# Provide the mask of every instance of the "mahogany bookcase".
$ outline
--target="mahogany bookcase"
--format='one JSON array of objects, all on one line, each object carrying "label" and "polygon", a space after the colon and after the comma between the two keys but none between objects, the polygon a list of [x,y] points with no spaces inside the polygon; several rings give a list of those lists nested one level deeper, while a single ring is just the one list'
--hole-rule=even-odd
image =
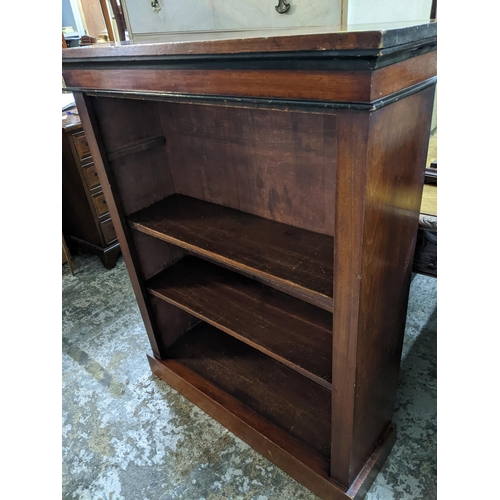
[{"label": "mahogany bookcase", "polygon": [[200,35],[199,39],[145,45],[111,44],[64,49],[62,58],[64,82],[74,95],[152,348],[147,357],[154,373],[322,499],[362,498],[396,440],[392,420],[424,176],[436,78],[436,22],[410,26],[374,26],[355,31],[299,30],[231,35]]}]

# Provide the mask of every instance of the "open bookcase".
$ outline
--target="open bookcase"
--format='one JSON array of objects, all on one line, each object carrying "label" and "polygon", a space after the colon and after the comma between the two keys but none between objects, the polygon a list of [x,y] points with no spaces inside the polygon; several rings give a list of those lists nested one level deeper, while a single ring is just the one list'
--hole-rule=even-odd
[{"label": "open bookcase", "polygon": [[229,40],[208,40],[150,45],[102,46],[63,50],[63,76],[75,97],[151,344],[148,360],[154,373],[320,497],[331,499],[362,498],[393,445],[396,436],[391,420],[396,392],[412,262],[424,176],[435,83],[435,24],[393,29]]}]

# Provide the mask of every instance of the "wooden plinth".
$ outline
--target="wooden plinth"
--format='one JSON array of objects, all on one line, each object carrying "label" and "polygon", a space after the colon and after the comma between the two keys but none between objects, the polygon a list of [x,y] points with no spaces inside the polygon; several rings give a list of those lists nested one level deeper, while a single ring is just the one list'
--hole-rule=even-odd
[{"label": "wooden plinth", "polygon": [[324,500],[347,500],[363,498],[377,475],[396,441],[396,430],[393,424],[387,431],[380,443],[348,490],[329,478],[329,462],[298,440],[291,440],[289,435],[237,399],[229,395],[178,361],[172,359],[166,360],[158,360],[151,351],[147,356],[152,372],[161,379],[269,460]]}]

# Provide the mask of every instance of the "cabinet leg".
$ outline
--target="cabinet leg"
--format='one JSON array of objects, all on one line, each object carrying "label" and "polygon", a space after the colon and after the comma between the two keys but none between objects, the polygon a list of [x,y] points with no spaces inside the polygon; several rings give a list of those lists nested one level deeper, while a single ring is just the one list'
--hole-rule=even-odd
[{"label": "cabinet leg", "polygon": [[117,246],[112,249],[103,253],[99,254],[99,257],[103,265],[106,269],[113,269],[116,265],[118,258],[120,254],[120,248],[121,247]]},{"label": "cabinet leg", "polygon": [[66,262],[68,263],[71,273],[74,277],[74,270],[71,253],[67,245],[63,234],[62,239],[62,248]]}]

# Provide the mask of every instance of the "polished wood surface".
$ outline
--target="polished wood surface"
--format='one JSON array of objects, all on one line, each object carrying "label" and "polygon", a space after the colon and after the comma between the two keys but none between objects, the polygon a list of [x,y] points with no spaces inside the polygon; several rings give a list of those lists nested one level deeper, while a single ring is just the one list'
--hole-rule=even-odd
[{"label": "polished wood surface", "polygon": [[266,98],[301,99],[344,103],[351,102],[367,102],[384,97],[436,75],[435,51],[403,62],[373,71],[359,71],[355,73],[348,71],[308,71],[266,70],[264,80],[261,71],[253,70],[215,70],[211,71],[188,69],[145,69],[139,74],[133,69],[111,69],[101,72],[87,70],[69,69],[65,71],[65,82],[70,87],[82,86],[87,89],[110,89],[152,91],[186,94],[219,95]]},{"label": "polished wood surface", "polygon": [[[147,92],[257,98],[292,99],[338,103],[370,103],[429,80],[436,75],[436,59],[435,55],[436,29],[435,23],[427,23],[409,28],[369,29],[357,31],[301,35],[296,32],[287,36],[267,34],[265,38],[239,38],[235,40],[217,40],[138,45],[131,44],[63,51],[63,74],[67,85],[74,90],[80,88],[85,90]],[[266,65],[267,57],[276,57],[270,63]],[[107,64],[104,71],[98,71],[102,64]],[[205,56],[199,60],[193,59],[194,55]]]},{"label": "polished wood surface", "polygon": [[[155,373],[324,500],[362,498],[395,441],[392,422],[408,295],[425,171],[435,83],[435,25],[397,30],[301,35],[256,39],[205,41],[162,45],[89,48],[63,57],[63,76],[71,80],[94,162],[123,253],[153,351],[149,361]],[[250,50],[257,66],[236,67],[239,50]],[[331,60],[322,70],[300,63],[310,58]],[[339,43],[329,54],[312,39]],[[265,65],[278,54],[284,61],[279,70]],[[254,94],[255,99],[235,98],[237,88]],[[208,67],[205,59],[191,56],[203,53],[214,58]],[[283,53],[293,46],[295,51],[287,61]],[[235,52],[216,56],[233,45]]]},{"label": "polished wood surface", "polygon": [[328,461],[297,440],[292,438],[284,431],[274,425],[240,401],[174,359],[160,360],[150,353],[148,359],[153,373],[221,423],[228,429],[321,498],[331,500],[358,500],[362,499],[382,466],[394,443],[396,436],[394,428],[389,429],[361,472],[348,490],[328,476]]},{"label": "polished wood surface", "polygon": [[356,356],[358,331],[357,326],[360,304],[362,246],[362,228],[366,174],[366,144],[368,143],[369,117],[366,113],[347,113],[338,118],[338,149],[343,155],[342,162],[338,164],[336,183],[337,187],[335,211],[336,215],[336,231],[333,257],[334,269],[333,294],[334,298],[332,380],[332,445],[331,476],[342,484],[350,485],[351,471],[351,456],[354,420],[356,375],[354,360]]},{"label": "polished wood surface", "polygon": [[331,258],[333,251],[333,238],[272,221],[240,211],[177,194],[166,198],[130,216],[128,220],[131,227],[189,251],[195,254],[243,273],[279,290],[328,310],[332,309],[332,271]]},{"label": "polished wood surface", "polygon": [[261,31],[255,30],[227,34],[221,33],[190,33],[187,40],[179,40],[179,35],[173,35],[171,42],[148,44],[138,44],[124,43],[102,44],[84,49],[63,51],[63,59],[75,59],[85,57],[99,57],[104,58],[122,56],[133,56],[198,55],[207,54],[220,55],[225,54],[270,53],[294,51],[309,52],[323,52],[329,50],[341,50],[378,49],[403,45],[408,43],[435,38],[437,31],[437,23],[424,23],[415,26],[411,23],[385,23],[369,25],[350,26],[347,31],[342,31],[339,26],[292,28],[277,29]]},{"label": "polished wood surface", "polygon": [[437,71],[437,63],[436,52],[431,52],[421,56],[412,58],[392,65],[381,68],[373,72],[371,84],[370,100],[376,100],[416,84],[423,80],[429,79],[435,76]]},{"label": "polished wood surface", "polygon": [[182,309],[246,343],[295,370],[326,388],[331,390],[331,340],[332,318],[331,314],[235,273],[194,257],[186,257],[147,281],[146,286],[150,293]]},{"label": "polished wood surface", "polygon": [[334,234],[334,215],[331,210],[334,199],[335,185],[333,166],[336,160],[335,116],[327,113],[321,114],[294,110],[230,107],[223,105],[197,105],[187,106],[175,103],[158,103],[158,111],[162,127],[162,133],[166,140],[166,151],[173,182],[178,193],[236,209],[268,219],[330,236]]},{"label": "polished wood surface", "polygon": [[[350,484],[370,455],[385,429],[390,425],[398,382],[398,376],[413,256],[415,249],[421,195],[429,135],[429,125],[435,89],[429,88],[365,117],[358,125],[358,130],[368,134],[364,142],[367,155],[357,164],[358,170],[348,175],[358,175],[362,207],[353,228],[346,230],[344,221],[337,225],[334,242],[335,247],[334,290],[334,332],[351,331],[349,338],[334,338],[333,381],[339,380],[333,391],[333,405],[337,409],[340,426],[332,425],[332,446],[347,441],[346,447],[349,451],[349,468],[345,470],[332,462],[332,476]],[[339,277],[343,267],[354,262],[356,266],[347,278],[355,295],[350,303],[342,301],[342,313],[337,300],[345,286],[345,274]],[[355,398],[355,405],[341,403],[336,399],[344,393],[341,372],[348,373],[354,377],[355,389],[350,397]],[[351,210],[351,203],[345,198],[338,198],[337,213]],[[336,174],[353,167],[350,159],[344,163],[339,159]],[[355,230],[358,243],[351,242],[350,252],[346,247],[345,230],[351,238]],[[352,435],[345,432],[346,423],[352,424]],[[349,184],[337,178],[337,185],[346,188]],[[338,469],[349,475],[344,477],[335,475]],[[343,149],[344,154],[352,156],[353,150]],[[354,149],[363,148],[359,142]],[[356,259],[351,253],[356,248]],[[339,205],[345,202],[347,210]],[[399,147],[387,147],[397,143]]]},{"label": "polished wood surface", "polygon": [[[184,335],[168,349],[166,357],[181,363],[244,404],[278,427],[284,430],[295,439],[301,441],[328,460],[330,453],[330,392],[266,355],[206,324],[202,323]],[[296,408],[301,408],[300,414],[296,412]]]},{"label": "polished wood surface", "polygon": [[[351,74],[341,73],[333,74],[329,72],[306,73],[302,74],[292,71],[267,71],[266,78],[262,79],[262,72],[249,70],[235,71],[222,70],[209,72],[196,70],[144,70],[139,76],[134,70],[120,69],[116,70],[110,69],[105,72],[98,72],[70,69],[65,72],[65,82],[70,87],[81,86],[88,89],[105,89],[134,90],[197,94],[216,95],[220,92],[227,96],[275,97],[290,99],[334,100],[338,102],[366,101],[370,100],[371,82],[370,74],[367,70],[358,79]],[[286,81],[287,85],[282,84]]]}]

